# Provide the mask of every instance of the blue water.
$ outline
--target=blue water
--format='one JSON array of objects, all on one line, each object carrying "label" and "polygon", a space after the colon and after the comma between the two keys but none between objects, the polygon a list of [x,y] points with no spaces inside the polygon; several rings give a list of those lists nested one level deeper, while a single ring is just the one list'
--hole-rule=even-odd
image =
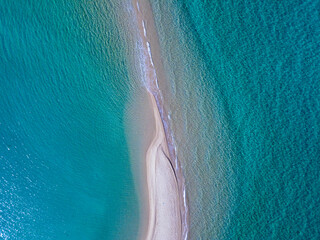
[{"label": "blue water", "polygon": [[130,84],[125,63],[123,35],[120,31],[117,18],[119,9],[116,1],[87,2],[81,1],[21,1],[1,1],[0,6],[0,239],[13,239],[130,239],[137,234],[139,215],[137,197],[134,188],[124,130],[124,111],[128,98]]},{"label": "blue water", "polygon": [[319,150],[320,134],[320,36],[319,1],[201,1],[177,0],[163,4],[158,1],[152,1],[163,54],[164,62],[172,92],[170,101],[178,106],[172,113],[173,121],[181,121],[173,127],[179,132],[178,151],[185,172],[190,214],[190,239],[320,239],[320,177],[320,154]]}]

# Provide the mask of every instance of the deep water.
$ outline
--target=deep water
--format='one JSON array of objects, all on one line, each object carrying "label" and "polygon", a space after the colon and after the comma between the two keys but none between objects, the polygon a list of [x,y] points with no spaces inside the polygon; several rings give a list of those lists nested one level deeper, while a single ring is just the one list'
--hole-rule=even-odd
[{"label": "deep water", "polygon": [[20,239],[69,239],[130,239],[138,233],[139,210],[131,172],[128,149],[126,142],[123,116],[130,92],[130,82],[127,71],[124,41],[119,19],[121,7],[118,1],[16,1],[1,1],[0,7],[0,239]]},{"label": "deep water", "polygon": [[320,165],[319,138],[320,130],[320,36],[319,1],[198,1],[179,0],[162,2],[154,0],[152,3],[163,54],[163,59],[171,92],[165,97],[172,114],[172,124],[175,130],[178,148],[178,154],[183,167],[186,181],[190,214],[190,239],[320,239],[320,180],[319,175]]}]

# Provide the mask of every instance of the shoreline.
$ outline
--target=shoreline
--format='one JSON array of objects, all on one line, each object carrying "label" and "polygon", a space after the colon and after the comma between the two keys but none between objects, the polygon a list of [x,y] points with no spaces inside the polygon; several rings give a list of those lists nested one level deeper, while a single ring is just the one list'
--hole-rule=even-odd
[{"label": "shoreline", "polygon": [[146,153],[146,164],[148,193],[149,207],[148,218],[148,225],[145,237],[146,240],[157,239],[161,240],[164,239],[172,240],[181,239],[181,222],[180,207],[178,189],[178,185],[174,169],[169,158],[168,148],[160,114],[154,96],[149,92],[149,98],[152,103],[153,112],[155,124],[155,132],[154,137]]},{"label": "shoreline", "polygon": [[[132,5],[134,9],[139,38],[141,45],[139,49],[139,61],[142,80],[148,93],[148,98],[152,105],[155,128],[154,138],[151,141],[145,155],[147,190],[148,199],[147,226],[142,226],[141,229],[146,229],[142,235],[144,239],[187,239],[188,224],[186,198],[183,175],[176,154],[176,148],[174,142],[174,138],[171,132],[169,124],[169,116],[164,108],[164,102],[159,85],[166,90],[164,74],[161,61],[160,49],[154,24],[151,6],[148,0],[132,0]],[[151,124],[147,121],[146,124]]]}]

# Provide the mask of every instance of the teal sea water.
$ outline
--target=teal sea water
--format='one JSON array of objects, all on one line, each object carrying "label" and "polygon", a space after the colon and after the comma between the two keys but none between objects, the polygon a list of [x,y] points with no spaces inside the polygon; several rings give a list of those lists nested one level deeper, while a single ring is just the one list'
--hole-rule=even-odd
[{"label": "teal sea water", "polygon": [[159,35],[163,61],[171,91],[164,96],[168,108],[171,113],[171,124],[174,130],[178,153],[185,176],[190,218],[189,239],[320,239],[320,180],[319,175],[320,165],[319,138],[320,130],[320,67],[320,36],[319,1],[191,1],[187,0],[161,1],[151,0]]},{"label": "teal sea water", "polygon": [[[170,123],[186,183],[189,219],[188,239],[320,239],[320,180],[319,176],[320,92],[320,25],[318,1],[196,1],[183,0],[163,1],[151,0],[169,92],[162,92],[166,109],[170,115]],[[19,1],[0,2],[0,239],[136,239],[139,227],[139,206],[137,193],[134,183],[126,132],[126,111],[133,92],[142,87],[131,74],[134,46],[133,33],[125,30],[131,24],[124,19],[127,1],[123,5],[118,1]]]},{"label": "teal sea water", "polygon": [[16,240],[63,239],[130,239],[137,235],[139,224],[139,208],[130,167],[129,152],[126,142],[124,120],[126,106],[130,92],[130,80],[127,72],[124,35],[121,31],[119,16],[122,8],[117,1],[1,1],[0,6],[0,239]]}]

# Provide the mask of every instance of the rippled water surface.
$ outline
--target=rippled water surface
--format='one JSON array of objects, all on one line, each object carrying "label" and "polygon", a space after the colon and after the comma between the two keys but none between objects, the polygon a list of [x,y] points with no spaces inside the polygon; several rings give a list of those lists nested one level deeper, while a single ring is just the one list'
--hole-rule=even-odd
[{"label": "rippled water surface", "polygon": [[137,198],[132,177],[124,127],[124,112],[131,86],[127,71],[124,49],[124,39],[119,20],[121,8],[117,1],[1,1],[0,6],[0,225],[0,239],[132,239],[138,232],[139,214]]},{"label": "rippled water surface", "polygon": [[320,40],[319,3],[315,1],[192,1],[185,0],[164,1],[152,1],[170,91],[165,96],[172,116],[171,123],[175,131],[179,158],[184,168],[189,206],[190,220],[190,239],[316,239],[320,237],[319,226],[319,203],[320,181],[318,175],[319,169],[320,69],[319,71]]}]

